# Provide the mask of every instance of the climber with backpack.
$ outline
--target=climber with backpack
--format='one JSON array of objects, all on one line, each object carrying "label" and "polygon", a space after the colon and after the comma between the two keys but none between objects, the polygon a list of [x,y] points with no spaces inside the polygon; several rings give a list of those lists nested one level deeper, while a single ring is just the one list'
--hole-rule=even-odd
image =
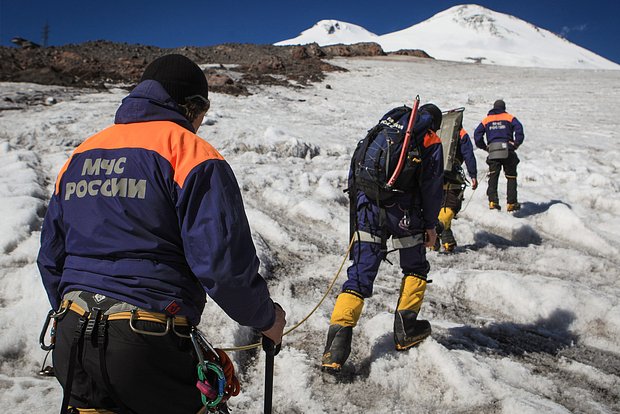
[{"label": "climber with backpack", "polygon": [[444,186],[443,199],[439,215],[439,220],[444,230],[439,235],[433,250],[439,251],[443,246],[444,252],[453,252],[457,244],[452,228],[452,221],[461,209],[465,190],[469,183],[462,166],[464,162],[471,181],[471,189],[475,191],[478,185],[477,176],[477,166],[472,143],[468,134],[462,125],[464,107],[443,112],[443,120],[441,129],[438,133],[442,141],[444,157]]},{"label": "climber with backpack", "polygon": [[405,350],[419,343],[431,333],[430,322],[417,319],[423,300],[430,266],[426,258],[426,248],[434,245],[437,235],[438,215],[442,198],[443,172],[443,159],[441,142],[435,132],[441,127],[442,113],[438,107],[429,103],[418,108],[420,98],[416,98],[413,108],[404,106],[393,109],[382,117],[377,125],[358,144],[351,161],[348,184],[352,246],[350,257],[352,263],[347,272],[348,279],[343,285],[332,312],[321,369],[330,373],[338,373],[350,354],[353,330],[360,318],[365,299],[372,296],[374,282],[382,260],[387,260],[387,240],[391,238],[392,247],[399,252],[402,281],[394,319],[394,341],[397,350]]}]

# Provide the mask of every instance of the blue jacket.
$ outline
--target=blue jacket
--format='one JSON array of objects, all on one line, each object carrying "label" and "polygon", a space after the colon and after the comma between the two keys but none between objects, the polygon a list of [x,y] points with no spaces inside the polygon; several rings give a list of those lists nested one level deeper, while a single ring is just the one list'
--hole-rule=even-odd
[{"label": "blue jacket", "polygon": [[239,188],[230,166],[214,148],[195,134],[192,125],[182,116],[179,108],[158,82],[150,80],[140,83],[124,100],[117,113],[114,125],[89,138],[76,149],[61,171],[43,223],[40,251],[37,262],[52,308],[58,308],[62,296],[69,291],[82,290],[105,295],[152,311],[185,316],[194,324],[199,323],[206,301],[205,292],[232,318],[241,324],[263,330],[271,327],[275,318],[274,306],[265,281],[258,273],[259,263],[251,236]]},{"label": "blue jacket", "polygon": [[[474,139],[477,147],[482,149],[488,152],[488,144],[495,142],[500,142],[509,143],[509,150],[515,150],[524,142],[524,133],[522,124],[512,115],[504,111],[493,109],[488,112],[488,116],[479,124],[474,133]],[[484,137],[485,133],[487,142],[485,144]]]},{"label": "blue jacket", "polygon": [[461,128],[460,134],[460,138],[458,143],[456,157],[461,163],[465,162],[466,168],[470,178],[477,179],[477,165],[476,160],[474,154],[474,149],[469,136],[465,129]]}]

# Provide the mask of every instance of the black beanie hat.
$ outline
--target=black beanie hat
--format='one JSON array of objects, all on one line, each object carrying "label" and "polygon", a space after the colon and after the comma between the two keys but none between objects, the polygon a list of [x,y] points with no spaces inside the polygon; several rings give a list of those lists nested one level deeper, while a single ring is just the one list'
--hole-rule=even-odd
[{"label": "black beanie hat", "polygon": [[506,106],[504,101],[500,99],[498,100],[496,100],[493,105],[493,109],[504,111],[506,110]]},{"label": "black beanie hat", "polygon": [[430,128],[435,132],[440,129],[442,120],[442,113],[440,109],[435,105],[431,103],[423,105],[419,108],[419,113],[425,112],[429,113],[432,117],[433,121]]},{"label": "black beanie hat", "polygon": [[160,83],[177,104],[184,104],[187,97],[199,95],[208,100],[208,84],[204,72],[191,59],[179,54],[169,54],[156,59],[147,66],[139,82],[147,80],[154,80]]}]

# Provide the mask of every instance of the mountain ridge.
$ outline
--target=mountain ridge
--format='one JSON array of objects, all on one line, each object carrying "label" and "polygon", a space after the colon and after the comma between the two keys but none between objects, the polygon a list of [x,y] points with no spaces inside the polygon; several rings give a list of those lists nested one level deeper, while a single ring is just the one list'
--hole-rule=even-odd
[{"label": "mountain ridge", "polygon": [[[296,37],[275,43],[275,45],[284,45],[316,43],[322,46],[330,44],[374,41],[380,45],[385,52],[392,52],[402,49],[421,49],[437,59],[464,62],[474,60],[481,63],[511,66],[569,69],[603,69],[620,70],[619,65],[545,29],[512,15],[499,12],[474,4],[465,4],[452,7],[438,13],[428,19],[404,29],[380,35],[371,32],[360,26],[336,20],[322,20]],[[332,33],[326,33],[325,27],[333,28]],[[362,33],[358,40],[354,37],[358,33]],[[349,30],[352,26],[356,31]]]}]

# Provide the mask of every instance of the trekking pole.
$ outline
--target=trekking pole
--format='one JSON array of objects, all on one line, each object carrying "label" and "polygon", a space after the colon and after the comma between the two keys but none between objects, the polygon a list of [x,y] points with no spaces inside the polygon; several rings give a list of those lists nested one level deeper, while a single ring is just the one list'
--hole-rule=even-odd
[{"label": "trekking pole", "polygon": [[274,357],[280,350],[280,345],[275,345],[274,341],[263,335],[262,340],[262,347],[266,354],[265,371],[265,384],[264,407],[264,414],[271,414],[272,410],[273,380],[274,372]]},{"label": "trekking pole", "polygon": [[404,165],[407,152],[408,152],[409,143],[412,135],[413,127],[417,113],[420,101],[419,95],[417,95],[415,99],[411,114],[409,120],[400,156],[396,167],[391,177],[387,183],[387,188],[389,189],[393,187]]}]

